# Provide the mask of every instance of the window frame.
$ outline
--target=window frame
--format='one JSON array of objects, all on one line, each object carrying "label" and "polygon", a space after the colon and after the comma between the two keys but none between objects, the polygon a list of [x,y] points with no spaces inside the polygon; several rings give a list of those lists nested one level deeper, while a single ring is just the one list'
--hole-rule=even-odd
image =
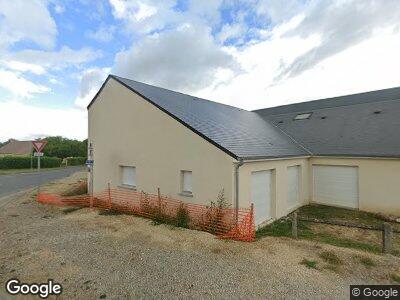
[{"label": "window frame", "polygon": [[[190,170],[181,170],[180,173],[180,193],[178,194],[185,196],[193,196],[193,172]],[[189,184],[190,186],[190,190],[186,190],[187,184],[185,184],[185,174],[190,174],[190,180]]]},{"label": "window frame", "polygon": [[[128,188],[132,189],[136,189],[137,185],[137,170],[136,166],[128,165],[120,165],[120,187]],[[134,170],[133,179],[133,185],[125,183],[124,182],[124,168],[130,168]]]}]

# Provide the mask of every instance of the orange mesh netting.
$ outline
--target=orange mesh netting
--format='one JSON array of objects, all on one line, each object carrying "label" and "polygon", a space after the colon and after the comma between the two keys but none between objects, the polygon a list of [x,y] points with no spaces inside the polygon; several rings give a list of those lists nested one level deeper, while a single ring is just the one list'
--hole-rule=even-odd
[{"label": "orange mesh netting", "polygon": [[92,196],[88,195],[75,196],[71,197],[62,197],[57,195],[42,193],[38,194],[37,199],[38,203],[65,206],[73,206],[97,208],[101,210],[109,210],[141,216],[161,222],[208,232],[213,234],[221,238],[250,242],[255,240],[255,228],[253,214],[253,208],[247,209],[241,208],[237,210],[232,208],[224,208],[183,202],[160,195],[155,195],[147,193],[127,190],[123,189],[108,189]]}]

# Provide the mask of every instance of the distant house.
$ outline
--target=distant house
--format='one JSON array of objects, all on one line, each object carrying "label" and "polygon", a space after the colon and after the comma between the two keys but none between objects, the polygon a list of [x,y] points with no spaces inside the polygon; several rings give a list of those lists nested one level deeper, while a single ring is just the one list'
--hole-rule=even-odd
[{"label": "distant house", "polygon": [[27,155],[27,156],[31,155],[33,149],[32,142],[33,141],[20,141],[13,139],[11,139],[8,143],[0,147],[0,156],[9,155]]},{"label": "distant house", "polygon": [[110,75],[88,107],[89,143],[92,147],[94,164],[93,185],[95,192],[104,190],[109,182],[114,187],[133,189],[154,193],[159,186],[162,193],[179,200],[204,204],[214,200],[222,189],[233,207],[247,207],[253,202],[255,207],[255,220],[257,225],[286,215],[302,205],[313,203],[400,215],[400,88],[395,88],[258,110],[249,111],[119,77]]}]

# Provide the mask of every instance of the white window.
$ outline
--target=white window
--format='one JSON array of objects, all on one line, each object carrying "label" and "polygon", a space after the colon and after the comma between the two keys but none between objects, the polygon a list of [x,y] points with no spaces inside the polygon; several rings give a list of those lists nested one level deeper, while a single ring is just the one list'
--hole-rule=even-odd
[{"label": "white window", "polygon": [[311,117],[312,113],[303,113],[296,115],[294,119],[295,120],[302,120],[309,119]]},{"label": "white window", "polygon": [[190,171],[181,171],[182,188],[182,192],[185,193],[192,193],[192,172]]},{"label": "white window", "polygon": [[134,187],[136,186],[136,168],[131,166],[121,166],[121,171],[122,177],[121,175],[122,181],[121,179],[123,185]]}]

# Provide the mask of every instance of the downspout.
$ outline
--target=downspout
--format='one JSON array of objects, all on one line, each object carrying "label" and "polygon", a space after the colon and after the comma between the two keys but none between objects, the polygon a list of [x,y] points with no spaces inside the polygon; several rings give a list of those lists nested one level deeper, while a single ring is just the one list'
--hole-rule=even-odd
[{"label": "downspout", "polygon": [[242,159],[238,159],[238,162],[235,162],[234,165],[234,183],[235,189],[234,193],[235,207],[235,214],[236,222],[238,222],[238,218],[239,202],[239,167],[243,165],[243,161]]}]

